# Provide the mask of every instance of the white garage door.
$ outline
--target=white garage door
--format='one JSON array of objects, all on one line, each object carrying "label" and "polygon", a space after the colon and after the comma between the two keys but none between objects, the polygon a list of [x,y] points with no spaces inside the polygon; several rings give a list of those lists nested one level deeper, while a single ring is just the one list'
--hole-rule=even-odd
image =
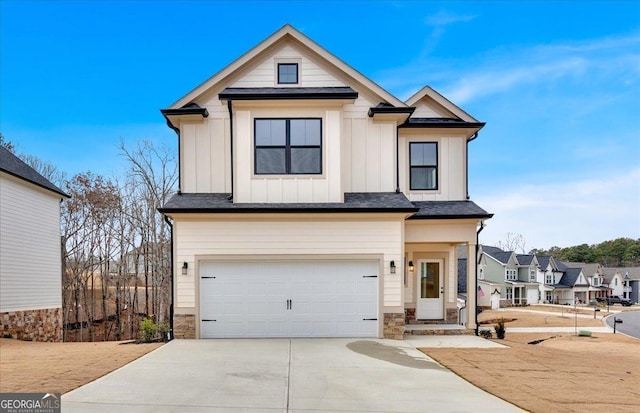
[{"label": "white garage door", "polygon": [[378,263],[374,261],[299,261],[293,262],[271,261],[267,262],[204,262],[200,267],[200,337],[207,338],[270,337],[378,337]]}]

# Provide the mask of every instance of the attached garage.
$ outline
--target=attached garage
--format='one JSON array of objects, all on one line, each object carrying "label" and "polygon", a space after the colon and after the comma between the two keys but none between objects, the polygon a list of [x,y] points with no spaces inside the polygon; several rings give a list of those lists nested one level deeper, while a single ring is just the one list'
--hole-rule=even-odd
[{"label": "attached garage", "polygon": [[199,274],[199,321],[201,338],[286,337],[378,337],[379,321],[379,261],[318,260],[290,261],[267,260],[263,261],[200,261]]}]

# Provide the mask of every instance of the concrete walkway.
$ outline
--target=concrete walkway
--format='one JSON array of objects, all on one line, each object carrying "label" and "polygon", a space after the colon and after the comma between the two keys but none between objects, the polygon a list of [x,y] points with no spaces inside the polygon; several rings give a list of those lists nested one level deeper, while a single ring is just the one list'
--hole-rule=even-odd
[{"label": "concrete walkway", "polygon": [[405,341],[370,339],[280,339],[242,340],[175,340],[118,370],[62,396],[63,412],[302,412],[467,412],[520,412],[518,408],[475,387],[420,352],[415,348],[447,344],[457,346],[495,346],[495,343],[476,337],[451,336],[433,337],[412,337]]}]

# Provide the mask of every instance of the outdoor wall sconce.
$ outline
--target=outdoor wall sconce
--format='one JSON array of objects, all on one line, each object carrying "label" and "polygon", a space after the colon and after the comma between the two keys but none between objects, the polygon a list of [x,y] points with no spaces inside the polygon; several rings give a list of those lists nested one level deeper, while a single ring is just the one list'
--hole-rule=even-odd
[{"label": "outdoor wall sconce", "polygon": [[396,266],[395,261],[392,260],[390,263],[390,272],[391,274],[395,274],[396,272]]},{"label": "outdoor wall sconce", "polygon": [[413,272],[414,270],[414,266],[413,261],[409,261],[408,266],[408,268],[409,272]]},{"label": "outdoor wall sconce", "polygon": [[186,262],[184,262],[182,268],[182,275],[187,275],[188,271],[188,263]]}]

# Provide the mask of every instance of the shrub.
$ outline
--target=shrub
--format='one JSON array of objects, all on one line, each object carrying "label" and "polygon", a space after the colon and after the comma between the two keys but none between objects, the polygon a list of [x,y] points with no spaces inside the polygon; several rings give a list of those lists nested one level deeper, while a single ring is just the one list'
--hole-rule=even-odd
[{"label": "shrub", "polygon": [[164,321],[158,324],[158,332],[160,336],[161,339],[168,342],[169,338],[170,326],[168,322]]},{"label": "shrub", "polygon": [[491,331],[492,330],[482,329],[483,330],[479,330],[479,335],[486,339],[490,339],[494,336],[493,335]]},{"label": "shrub", "polygon": [[498,339],[504,339],[506,330],[505,326],[505,322],[504,318],[501,318],[494,327],[496,335]]},{"label": "shrub", "polygon": [[151,318],[147,317],[142,321],[141,320],[140,325],[142,332],[144,342],[151,342],[158,330],[158,327]]}]

